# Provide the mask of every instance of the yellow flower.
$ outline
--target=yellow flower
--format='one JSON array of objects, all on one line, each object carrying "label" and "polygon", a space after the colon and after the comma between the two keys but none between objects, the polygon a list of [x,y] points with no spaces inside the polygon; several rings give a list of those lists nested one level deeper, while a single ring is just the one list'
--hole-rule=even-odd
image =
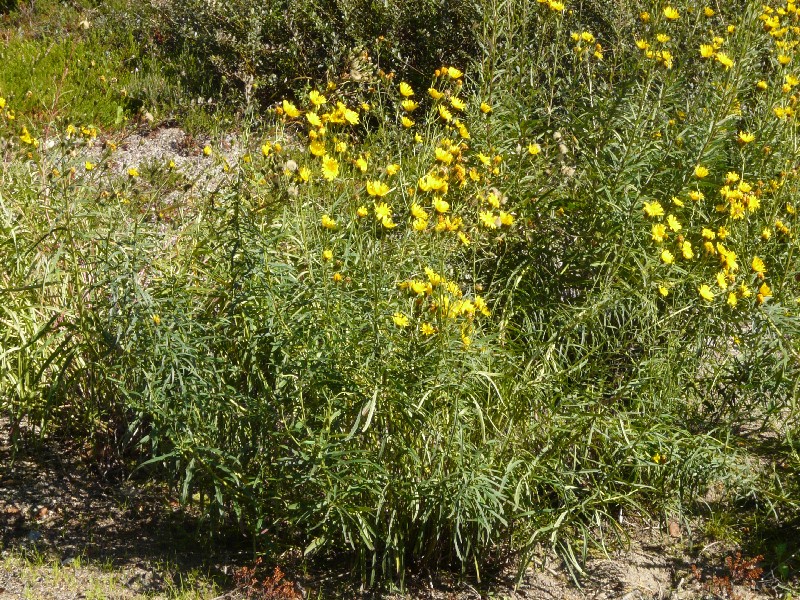
[{"label": "yellow flower", "polygon": [[662,285],[657,289],[659,289],[659,293],[664,297],[668,296],[669,292],[669,288],[663,285]]},{"label": "yellow flower", "polygon": [[539,144],[537,143],[532,143],[528,145],[528,153],[533,156],[535,156],[541,153],[541,148]]},{"label": "yellow flower", "polygon": [[359,158],[354,161],[355,166],[363,173],[367,170],[368,166],[367,159],[362,156],[359,157]]},{"label": "yellow flower", "polygon": [[309,144],[308,147],[309,152],[315,156],[325,156],[325,143],[321,140],[315,140]]},{"label": "yellow flower", "polygon": [[456,79],[460,78],[463,74],[460,70],[455,67],[451,67],[453,66],[447,68],[447,75],[452,79]]},{"label": "yellow flower", "polygon": [[662,224],[654,224],[651,229],[651,236],[653,241],[659,243],[663,242],[666,236],[666,226]]},{"label": "yellow flower", "polygon": [[349,108],[345,108],[343,112],[344,117],[345,121],[351,125],[357,125],[359,121],[359,116],[357,112]]},{"label": "yellow flower", "polygon": [[212,150],[210,146],[208,145],[206,145],[203,149],[203,153],[205,156],[209,156],[212,154]]},{"label": "yellow flower", "polygon": [[667,50],[662,50],[658,55],[659,62],[663,64],[667,69],[671,69],[673,65],[673,55]]},{"label": "yellow flower", "polygon": [[381,219],[381,224],[384,228],[389,229],[396,227],[396,222],[395,224],[392,218],[393,217],[386,217]]},{"label": "yellow flower", "polygon": [[133,167],[129,168],[128,168],[127,172],[130,177],[133,178],[138,177],[139,173],[137,169]]},{"label": "yellow flower", "polygon": [[761,258],[755,255],[753,259],[751,264],[753,271],[761,275],[762,275],[766,272],[766,268],[765,264]]},{"label": "yellow flower", "polygon": [[722,52],[717,52],[715,59],[726,68],[726,70],[731,68],[734,64],[732,59],[726,54]]},{"label": "yellow flower", "polygon": [[287,100],[283,100],[282,107],[284,114],[291,118],[297,118],[301,113],[293,103]]},{"label": "yellow flower", "polygon": [[674,256],[669,250],[665,249],[661,252],[660,259],[666,264],[673,264],[674,262]]},{"label": "yellow flower", "polygon": [[433,207],[436,212],[440,214],[443,214],[449,211],[450,206],[449,203],[442,198],[436,196],[433,201]]},{"label": "yellow flower", "polygon": [[711,7],[707,6],[704,9],[704,14],[705,16],[710,18],[710,17],[714,16],[715,12]]},{"label": "yellow flower", "polygon": [[790,56],[782,54],[777,57],[778,62],[782,65],[787,65],[792,61],[791,56]]},{"label": "yellow flower", "polygon": [[306,182],[308,182],[310,178],[312,173],[310,169],[307,167],[301,167],[298,172],[298,175],[301,181]]},{"label": "yellow flower", "polygon": [[401,95],[407,98],[414,95],[414,91],[409,84],[405,82],[401,82],[399,85],[399,90]]},{"label": "yellow flower", "polygon": [[757,82],[756,87],[760,90],[764,90],[768,89],[768,85],[766,81],[762,80],[761,80]]},{"label": "yellow flower", "polygon": [[262,155],[267,158],[270,154],[272,150],[272,146],[269,142],[265,142],[261,147]]},{"label": "yellow flower", "polygon": [[327,229],[334,230],[338,227],[336,221],[330,218],[327,214],[322,216],[321,221],[322,226]]},{"label": "yellow flower", "polygon": [[391,164],[387,165],[386,170],[387,175],[392,176],[396,175],[400,170],[400,168],[401,168],[399,164]]},{"label": "yellow flower", "polygon": [[362,218],[367,216],[368,215],[368,211],[367,207],[362,205],[361,207],[360,205],[356,212],[357,216]]},{"label": "yellow flower", "polygon": [[501,225],[506,226],[510,226],[514,223],[515,219],[513,215],[504,211],[500,211],[500,219]]},{"label": "yellow flower", "polygon": [[325,104],[327,101],[326,97],[316,90],[312,90],[309,94],[309,100],[314,106],[319,107]]},{"label": "yellow flower", "polygon": [[389,186],[385,183],[380,181],[368,181],[366,185],[366,190],[370,196],[375,196],[382,197],[386,195],[390,190]]},{"label": "yellow flower", "polygon": [[418,219],[427,220],[428,218],[428,214],[422,207],[415,203],[412,203],[411,209],[410,209],[412,216]]},{"label": "yellow flower", "polygon": [[639,16],[640,18],[643,23],[649,23],[651,19],[649,12],[643,11],[645,12],[641,12]]},{"label": "yellow flower", "polygon": [[337,177],[339,173],[339,166],[338,162],[335,158],[326,155],[322,161],[322,175],[327,181],[331,181]]},{"label": "yellow flower", "polygon": [[445,164],[449,164],[452,162],[453,158],[452,154],[443,148],[437,147],[435,150],[435,154],[436,160]]},{"label": "yellow flower", "polygon": [[697,178],[702,178],[706,177],[709,173],[709,171],[705,166],[699,165],[695,167],[694,174]]},{"label": "yellow flower", "polygon": [[392,217],[392,210],[390,206],[384,202],[374,204],[374,210],[376,219],[379,221]]},{"label": "yellow flower", "polygon": [[310,112],[312,111],[306,113],[306,118],[309,123],[310,124],[315,127],[322,127],[322,122],[319,116],[316,112]]},{"label": "yellow flower", "polygon": [[639,49],[644,51],[648,50],[650,46],[648,42],[646,40],[640,39],[636,39],[635,43]]},{"label": "yellow flower", "polygon": [[450,100],[450,103],[453,108],[457,110],[462,111],[466,108],[466,103],[458,97],[453,96]]},{"label": "yellow flower", "polygon": [[154,324],[158,326],[161,322],[161,319],[159,315],[157,314],[153,314],[151,317]]},{"label": "yellow flower", "polygon": [[745,132],[739,131],[737,139],[738,141],[743,144],[749,143],[755,140],[755,135],[749,132]]},{"label": "yellow flower", "polygon": [[704,239],[711,240],[715,239],[716,235],[714,231],[707,228],[703,228],[701,234]]},{"label": "yellow flower", "polygon": [[772,291],[769,285],[765,282],[763,282],[761,286],[759,288],[759,295],[765,298],[773,296],[772,295]]},{"label": "yellow flower", "polygon": [[431,191],[438,192],[442,194],[447,194],[449,187],[448,182],[444,179],[439,178],[432,174],[429,174],[419,179],[418,183],[420,190],[427,192]]},{"label": "yellow flower", "polygon": [[670,214],[667,218],[667,224],[672,231],[676,232],[682,229],[682,225],[675,216]]},{"label": "yellow flower", "polygon": [[436,333],[436,328],[429,323],[423,322],[420,326],[420,332],[426,336],[430,336]]},{"label": "yellow flower", "polygon": [[675,20],[679,19],[680,15],[678,10],[671,6],[668,6],[663,9],[663,15],[669,20]]},{"label": "yellow flower", "polygon": [[484,114],[488,114],[492,112],[492,107],[488,104],[486,102],[482,102],[480,105],[480,109]]},{"label": "yellow flower", "polygon": [[84,166],[87,171],[89,171],[93,170],[96,166],[97,165],[89,161],[86,161]]},{"label": "yellow flower", "polygon": [[29,132],[26,127],[23,127],[22,132],[20,136],[20,140],[27,145],[31,145],[37,148],[39,144],[38,140],[34,139]]},{"label": "yellow flower", "polygon": [[392,318],[395,325],[402,328],[408,327],[410,323],[409,318],[401,312],[396,312]]},{"label": "yellow flower", "polygon": [[710,288],[707,284],[702,284],[698,289],[699,295],[705,300],[710,302],[714,300],[714,295]]},{"label": "yellow flower", "polygon": [[714,56],[715,50],[713,46],[708,44],[701,44],[699,48],[701,57],[706,58],[710,58]]},{"label": "yellow flower", "polygon": [[428,89],[428,94],[435,100],[441,99],[442,98],[444,94],[432,87]]},{"label": "yellow flower", "polygon": [[657,200],[652,202],[644,202],[644,210],[645,214],[649,217],[658,217],[664,215],[664,210],[661,204]]},{"label": "yellow flower", "polygon": [[495,217],[493,213],[489,211],[484,211],[479,213],[479,217],[482,224],[488,228],[493,229],[498,228],[498,223],[499,219]]},{"label": "yellow flower", "polygon": [[772,231],[768,228],[767,229],[766,227],[762,229],[761,235],[762,239],[766,240],[770,239],[772,235]]},{"label": "yellow flower", "polygon": [[724,290],[727,289],[728,285],[727,279],[725,271],[719,271],[716,275],[716,280],[719,287]]},{"label": "yellow flower", "polygon": [[331,261],[333,258],[333,254],[331,250],[329,249],[325,249],[322,254],[322,257],[324,261]]},{"label": "yellow flower", "polygon": [[428,225],[427,219],[417,218],[412,221],[412,228],[416,231],[424,231]]},{"label": "yellow flower", "polygon": [[338,283],[342,281],[343,280],[343,276],[338,272],[337,272],[332,275],[332,279],[333,281]]},{"label": "yellow flower", "polygon": [[694,253],[690,242],[687,240],[682,243],[681,247],[681,251],[683,256],[686,260],[690,260],[694,257]]},{"label": "yellow flower", "polygon": [[438,110],[438,112],[440,116],[443,120],[448,121],[448,122],[452,120],[452,113],[443,105],[439,105]]},{"label": "yellow flower", "polygon": [[458,235],[459,240],[461,241],[464,246],[469,246],[471,242],[470,241],[468,237],[463,232],[459,231],[457,235]]},{"label": "yellow flower", "polygon": [[667,43],[671,39],[669,35],[661,33],[658,33],[656,37],[657,41],[662,44]]},{"label": "yellow flower", "polygon": [[704,194],[698,190],[694,190],[690,192],[689,193],[689,197],[694,201],[698,201],[704,199]]},{"label": "yellow flower", "polygon": [[402,107],[405,111],[410,112],[414,111],[419,106],[417,102],[409,98],[407,98],[400,103]]},{"label": "yellow flower", "polygon": [[413,120],[406,116],[401,117],[401,122],[403,126],[403,127],[408,128],[412,127],[415,123]]}]

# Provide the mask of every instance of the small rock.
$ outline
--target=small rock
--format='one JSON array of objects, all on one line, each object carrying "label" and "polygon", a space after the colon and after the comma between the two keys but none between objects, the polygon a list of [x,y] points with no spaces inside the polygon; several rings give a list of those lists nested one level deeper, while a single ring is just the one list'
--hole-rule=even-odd
[{"label": "small rock", "polygon": [[670,537],[675,538],[679,538],[682,536],[681,532],[681,528],[679,524],[673,520],[668,521],[668,530]]}]

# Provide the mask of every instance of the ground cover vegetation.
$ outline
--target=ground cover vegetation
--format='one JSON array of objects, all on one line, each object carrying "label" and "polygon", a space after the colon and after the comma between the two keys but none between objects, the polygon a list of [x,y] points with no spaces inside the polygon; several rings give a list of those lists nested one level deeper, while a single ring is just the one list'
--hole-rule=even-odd
[{"label": "ground cover vegetation", "polygon": [[[554,548],[577,572],[586,553],[625,540],[624,518],[708,517],[753,532],[748,539],[785,578],[796,567],[798,389],[800,385],[797,106],[800,21],[795,3],[615,3],[485,0],[459,12],[426,2],[387,2],[383,8],[342,1],[316,3],[166,2],[158,20],[141,6],[52,5],[54,26],[71,30],[62,41],[25,33],[25,6],[5,15],[0,95],[3,171],[0,177],[0,408],[17,436],[71,434],[176,485],[185,501],[197,501],[212,519],[235,520],[268,552],[295,545],[306,554],[347,552],[365,583],[402,583],[408,570],[446,565],[477,574],[498,560],[513,557],[522,570],[541,548]],[[116,159],[127,129],[147,113],[206,128],[212,137],[196,152],[212,179],[203,182],[170,159],[123,165]],[[223,117],[237,136],[240,152],[230,152],[221,139]],[[225,91],[201,108],[185,99]]]}]

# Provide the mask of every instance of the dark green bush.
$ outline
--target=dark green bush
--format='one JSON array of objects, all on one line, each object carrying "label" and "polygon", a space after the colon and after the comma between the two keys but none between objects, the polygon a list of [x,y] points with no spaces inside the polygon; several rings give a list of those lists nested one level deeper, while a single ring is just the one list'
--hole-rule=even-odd
[{"label": "dark green bush", "polygon": [[257,98],[268,101],[313,82],[328,80],[360,80],[363,76],[360,69],[358,57],[363,50],[379,54],[382,68],[387,71],[397,70],[412,82],[420,80],[428,81],[433,70],[444,62],[464,65],[477,52],[480,11],[475,3],[442,3],[431,0],[390,0],[386,2],[367,0],[309,0],[254,3],[247,0],[233,0],[229,2],[209,2],[205,0],[172,1],[165,6],[165,22],[171,42],[207,64],[209,72],[243,94],[246,100]]}]

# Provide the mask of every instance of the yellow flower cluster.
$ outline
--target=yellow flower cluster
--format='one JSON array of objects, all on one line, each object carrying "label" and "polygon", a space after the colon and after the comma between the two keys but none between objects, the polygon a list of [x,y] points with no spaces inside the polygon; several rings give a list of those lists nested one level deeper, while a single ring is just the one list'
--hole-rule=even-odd
[{"label": "yellow flower cluster", "polygon": [[537,0],[539,4],[547,6],[551,11],[556,12],[563,12],[565,9],[565,4],[559,0]]},{"label": "yellow flower cluster", "polygon": [[[488,317],[492,314],[485,300],[479,295],[475,295],[471,298],[465,296],[457,282],[448,279],[430,267],[424,267],[425,278],[404,280],[398,284],[398,288],[405,291],[416,298],[414,313],[419,320],[419,330],[425,336],[433,335],[449,323],[455,323],[459,328],[463,343],[468,347],[474,319],[479,314]],[[393,318],[396,325],[406,328],[410,323],[408,317],[401,313],[396,313]],[[432,318],[439,327],[431,323]]]},{"label": "yellow flower cluster", "polygon": [[[696,288],[700,298],[709,303],[716,300],[715,286],[720,289],[728,306],[733,309],[742,300],[755,296],[758,303],[762,303],[772,296],[772,291],[765,279],[768,271],[765,259],[755,254],[750,261],[752,275],[740,270],[740,259],[729,240],[733,240],[733,234],[741,229],[744,236],[751,225],[744,224],[740,228],[736,223],[746,221],[749,214],[758,217],[762,204],[762,199],[781,188],[781,183],[773,181],[767,186],[763,182],[751,183],[735,172],[728,172],[717,191],[723,201],[713,206],[713,212],[723,217],[719,226],[703,225],[696,237],[685,231],[684,223],[707,211],[703,209],[697,210],[691,205],[705,201],[705,195],[698,189],[687,190],[686,195],[692,203],[688,204],[676,196],[671,203],[678,209],[686,208],[685,221],[678,215],[667,212],[658,200],[645,201],[642,206],[645,217],[655,221],[649,227],[649,237],[657,246],[658,260],[665,266],[675,265],[679,257],[688,263],[699,259],[694,248],[702,247],[701,271],[714,273],[713,283],[702,283]],[[790,228],[779,218],[774,225],[774,230],[788,238],[792,233]],[[706,167],[698,164],[693,173],[700,180],[711,175]],[[672,285],[665,282],[659,285],[659,294],[668,296]],[[754,138],[741,131],[737,138],[740,143],[751,143]],[[761,237],[765,241],[772,237],[773,228],[763,227]],[[783,207],[787,215],[793,217],[796,212],[792,204]]]},{"label": "yellow flower cluster", "polygon": [[603,49],[602,45],[596,42],[595,37],[590,31],[584,31],[580,33],[574,32],[571,33],[571,40],[576,43],[573,49],[574,53],[579,56],[591,56],[600,62],[603,58]]},{"label": "yellow flower cluster", "polygon": [[[800,13],[794,0],[788,0],[785,5],[775,8],[764,4],[762,14],[758,17],[762,22],[764,30],[770,38],[772,45],[772,50],[778,70],[784,74],[781,92],[787,97],[777,101],[773,107],[773,113],[781,121],[797,120],[795,106],[798,101],[798,97],[794,90],[800,81],[797,74],[787,71],[794,62],[800,42]],[[767,89],[766,81],[759,81],[756,86],[762,91]]]}]

